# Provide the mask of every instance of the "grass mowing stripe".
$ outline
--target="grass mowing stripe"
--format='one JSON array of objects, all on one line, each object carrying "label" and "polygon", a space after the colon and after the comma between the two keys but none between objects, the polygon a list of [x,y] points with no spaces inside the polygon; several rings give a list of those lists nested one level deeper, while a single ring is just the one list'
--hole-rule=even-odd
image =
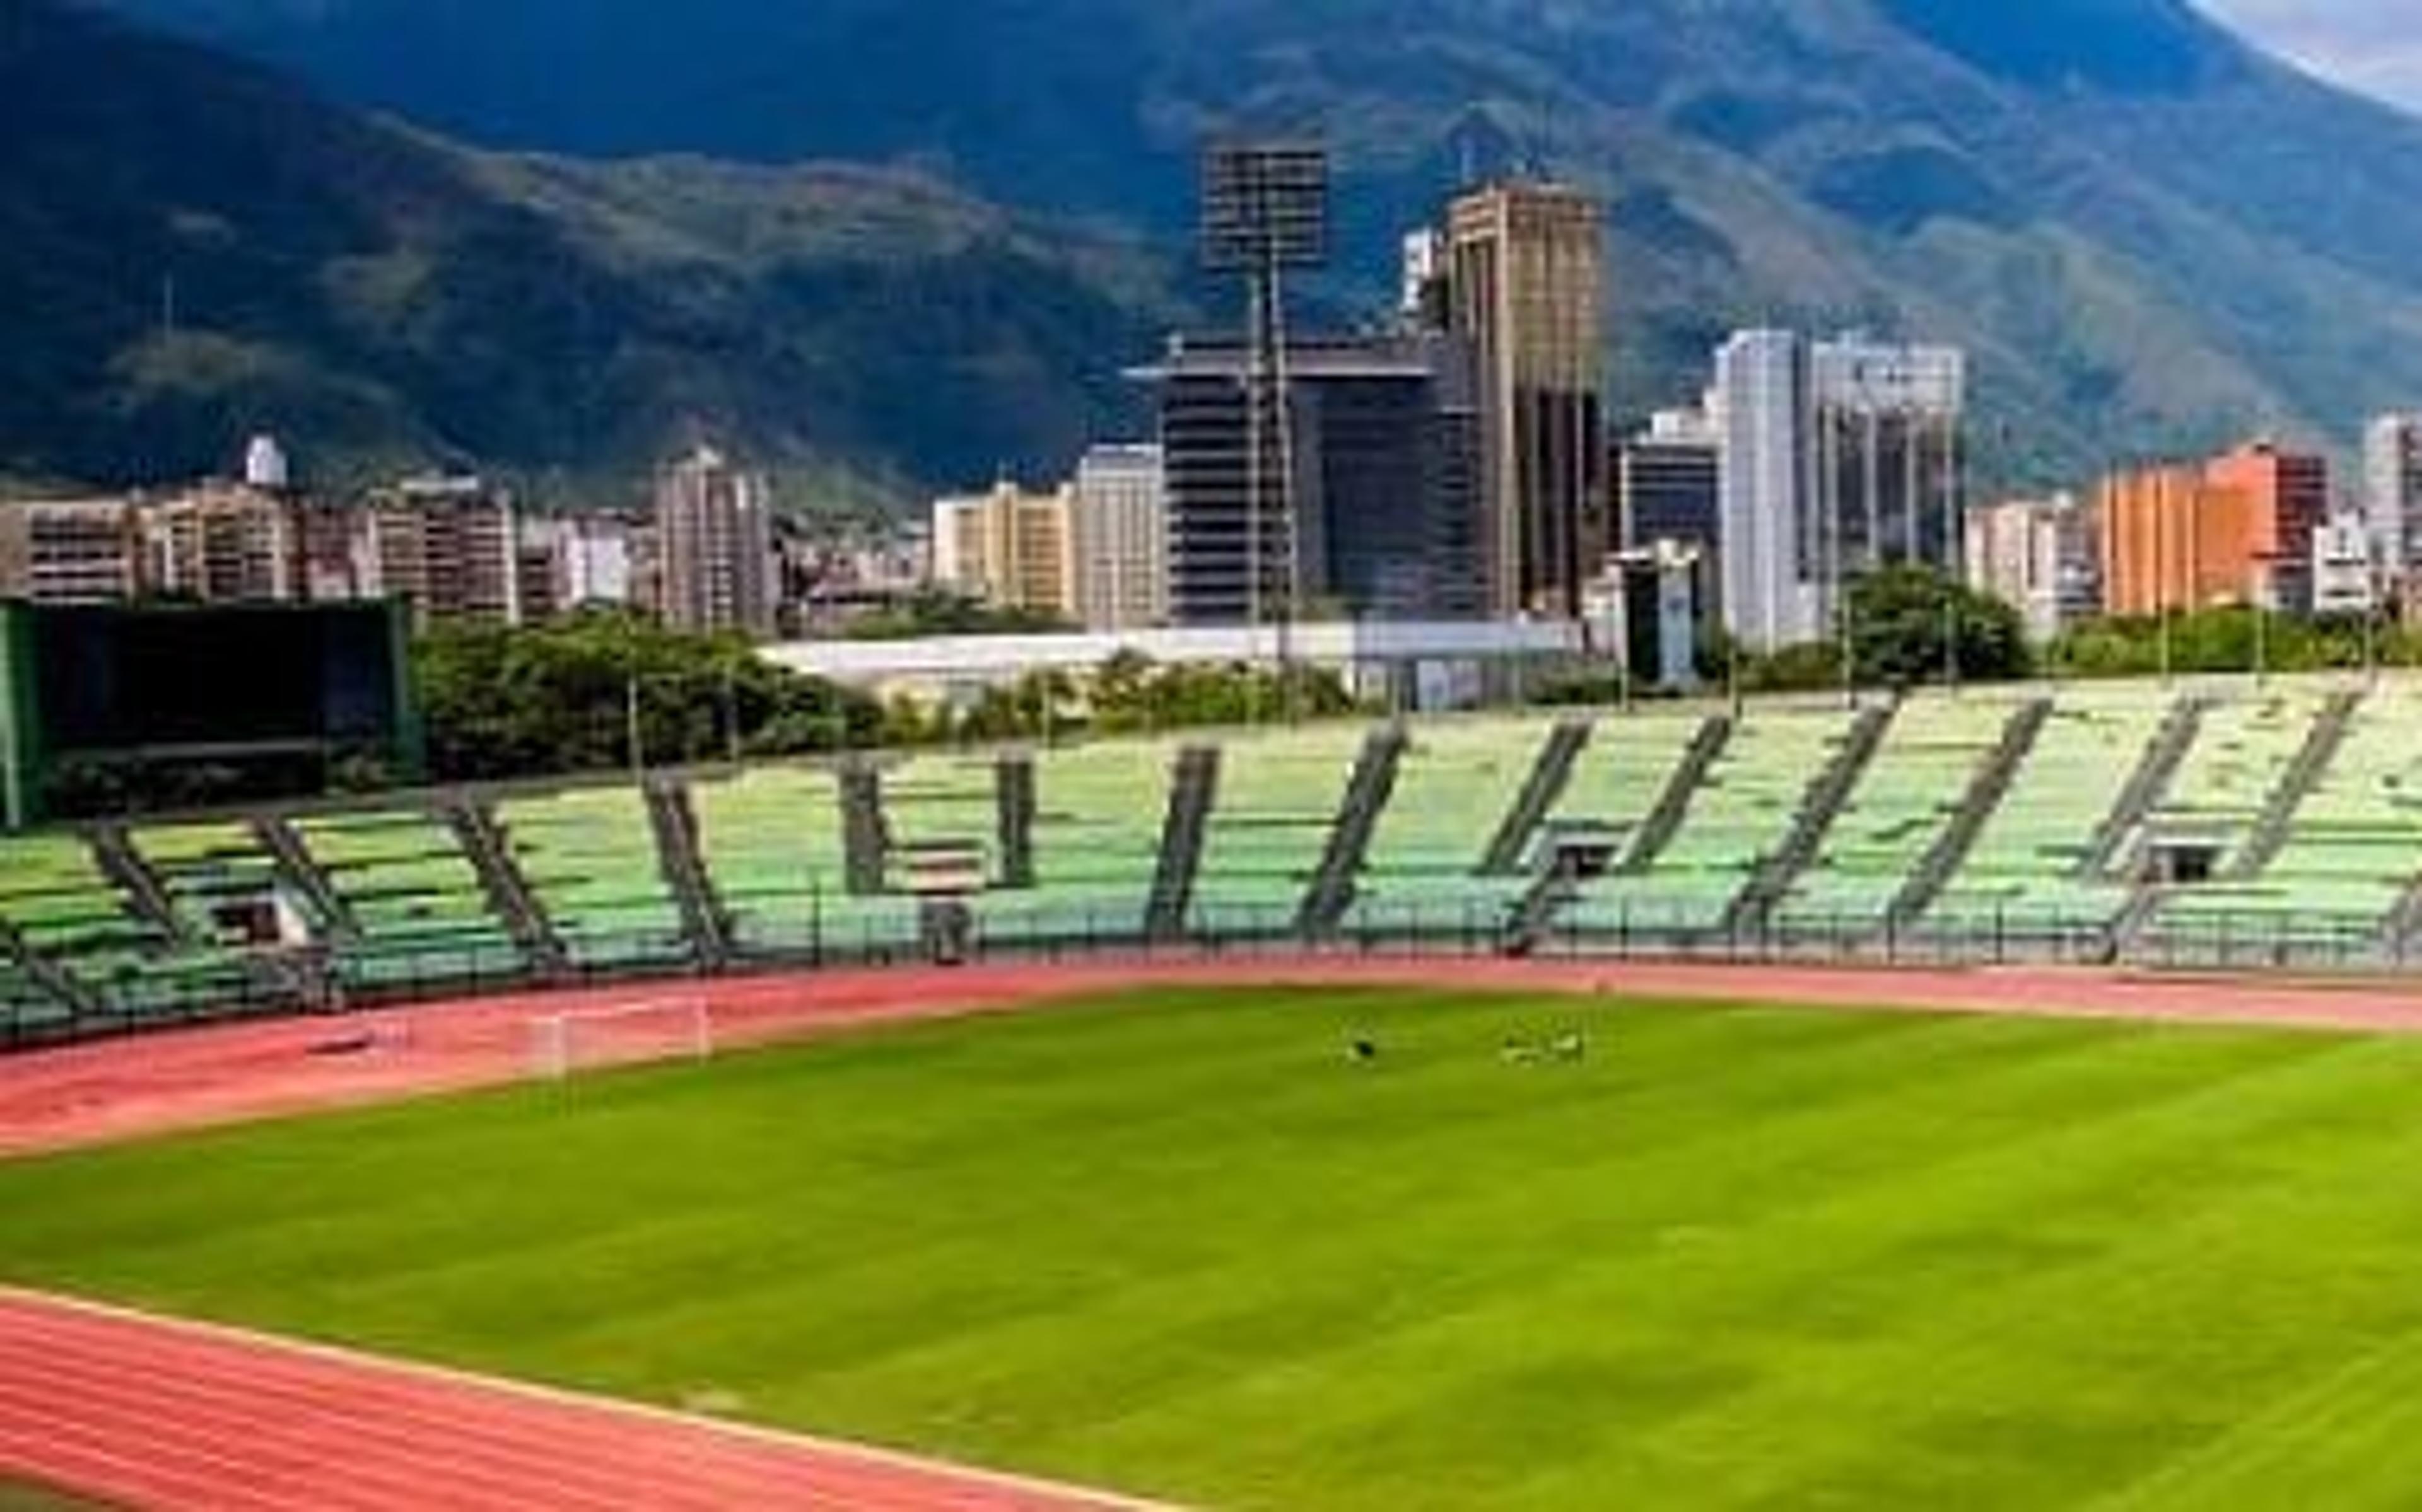
[{"label": "grass mowing stripe", "polygon": [[[1665,1335],[1651,1341],[1657,1348],[1644,1351],[1632,1369],[1653,1368],[1659,1353],[1676,1359],[1693,1352],[1721,1360],[1723,1350],[1717,1328],[1701,1333],[1679,1299],[1688,1297],[1691,1272],[1724,1267],[1725,1253],[1693,1246],[1675,1257],[1671,1275],[1631,1273],[1629,1279],[1640,1292],[1653,1294],[1669,1325]],[[1524,1315],[1601,1320],[1622,1304],[1623,1297],[1590,1296],[1586,1282],[1566,1286],[1538,1285],[1500,1306],[1497,1316],[1437,1317],[1423,1326],[1424,1334],[1470,1330],[1483,1333],[1518,1326]],[[1816,1302],[1832,1270],[1847,1262],[1868,1269],[1880,1282],[1891,1277],[1900,1255],[1864,1255],[1817,1243],[1766,1242],[1761,1253],[1793,1257],[1801,1264],[1773,1278],[1778,1295],[1762,1302],[1753,1298],[1743,1310],[1754,1314],[1768,1307],[1787,1317],[1795,1300]],[[1374,1340],[1370,1348],[1390,1350],[1386,1357],[1362,1361],[1356,1376],[1385,1381],[1420,1381],[1444,1373],[1435,1362],[1422,1359],[1417,1337]],[[1392,1442],[1403,1435],[1381,1411],[1376,1420],[1349,1423],[1344,1438]],[[2020,1270],[2033,1259],[2023,1247],[2012,1247]],[[1239,1423],[1228,1426],[1234,1433],[1266,1426]],[[1744,1247],[1771,1237],[1752,1234],[1741,1239]],[[2062,1179],[2059,1167],[2050,1167],[2045,1179]],[[1921,1283],[1929,1278],[1914,1274],[1904,1279]],[[1696,1483],[1694,1497],[1705,1493],[1706,1486]],[[1242,1382],[1237,1391],[1250,1390],[1252,1382]],[[1737,1270],[1726,1278],[1738,1285]],[[1967,1281],[1966,1275],[1940,1279]],[[1799,1222],[1804,1214],[1785,1215]]]},{"label": "grass mowing stripe", "polygon": [[[2383,1505],[2422,1490],[2422,1470],[2385,1446],[2401,1364],[2327,1384],[2347,1358],[2422,1324],[2422,1208],[2401,1196],[2422,1126],[2408,1099],[2422,1048],[2360,1038],[1712,1005],[1660,1007],[1428,993],[1211,990],[1128,996],[1033,1016],[905,1028],[816,1046],[0,1168],[1,1272],[666,1401],[716,1392],[753,1416],[1235,1507],[1367,1508],[2062,1504],[2122,1492],[2176,1465],[2180,1487],[2281,1489],[2368,1454]],[[1502,1039],[1588,1024],[1591,1060],[1552,1069],[1501,1065]],[[1343,1039],[1368,1032],[1384,1046],[1377,1067],[1346,1066]]]}]

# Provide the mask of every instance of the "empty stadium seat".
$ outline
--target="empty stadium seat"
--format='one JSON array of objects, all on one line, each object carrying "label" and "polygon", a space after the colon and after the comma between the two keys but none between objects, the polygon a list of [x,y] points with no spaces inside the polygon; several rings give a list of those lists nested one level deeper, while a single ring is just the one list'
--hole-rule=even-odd
[{"label": "empty stadium seat", "polygon": [[912,897],[854,896],[850,890],[839,780],[830,770],[806,766],[756,767],[731,777],[695,782],[690,788],[702,861],[731,927],[734,945],[744,956],[797,958],[841,951],[894,949],[912,944],[917,937],[917,904]]},{"label": "empty stadium seat", "polygon": [[[1792,834],[1809,789],[1850,737],[1855,720],[1848,710],[1760,710],[1739,722],[1690,803],[1679,829],[1645,868],[1610,876],[1585,886],[1558,919],[1559,927],[1575,934],[1695,933],[1721,928],[1767,858],[1780,851]],[[1661,744],[1672,756],[1663,765],[1672,772],[1696,727],[1668,733]],[[1628,800],[1643,817],[1654,806],[1659,793],[1638,782]]]},{"label": "empty stadium seat", "polygon": [[1996,756],[2016,709],[2006,700],[1919,696],[1903,705],[1853,792],[1831,826],[1816,857],[1793,883],[1776,917],[1782,927],[1867,933],[1883,927],[1892,909],[1962,809],[1974,787]]},{"label": "empty stadium seat", "polygon": [[81,835],[57,832],[0,839],[0,914],[20,931],[28,947],[54,962],[102,1004],[110,1018],[125,1021],[171,1020],[220,1012],[246,1005],[257,993],[243,958],[207,945],[185,946],[137,913],[102,866],[89,841]]},{"label": "empty stadium seat", "polygon": [[[2241,953],[2320,947],[2355,951],[2389,949],[2382,931],[2422,872],[2422,691],[2408,681],[2385,685],[2353,709],[2343,745],[2292,817],[2280,850],[2256,875],[2168,891],[2154,909],[2145,929],[2147,950],[2164,955],[2229,959]],[[2247,703],[2236,717],[2211,716],[2228,739],[2176,807],[2162,812],[2171,822],[2210,827],[2216,838],[2233,848],[2251,828],[2246,803],[2257,787],[2267,799],[2304,742],[2324,692],[2307,688]]]},{"label": "empty stadium seat", "polygon": [[463,851],[452,827],[422,809],[398,809],[303,817],[294,821],[294,831],[358,930],[358,938],[342,943],[335,963],[343,980],[359,989],[450,980],[496,980],[520,974],[526,966],[520,949],[486,896],[479,872]]},{"label": "empty stadium seat", "polygon": [[2127,906],[2132,891],[2124,884],[2085,873],[2086,865],[2124,786],[2143,762],[2176,701],[2168,691],[2142,683],[2062,690],[2025,762],[1922,923],[1947,938],[1992,936],[2009,941],[2098,936]]},{"label": "empty stadium seat", "polygon": [[160,884],[181,927],[189,936],[234,950],[256,943],[250,926],[238,918],[272,899],[298,915],[311,937],[324,933],[325,921],[311,914],[307,901],[285,884],[277,858],[245,821],[221,821],[141,826],[131,833],[133,847]]},{"label": "empty stadium seat", "polygon": [[1159,862],[1175,747],[1163,742],[1107,740],[1037,752],[1034,756],[1035,810],[1030,834],[1034,873],[1032,888],[985,897],[981,914],[987,935],[1001,941],[1132,939],[1140,935]]},{"label": "empty stadium seat", "polygon": [[509,798],[496,804],[496,818],[511,856],[572,965],[591,971],[686,962],[694,953],[678,904],[666,881],[645,800],[636,787],[617,786]]},{"label": "empty stadium seat", "polygon": [[1409,727],[1391,796],[1376,819],[1356,887],[1355,914],[1362,927],[1400,930],[1431,926],[1450,929],[1470,922],[1492,923],[1531,885],[1528,875],[1481,876],[1487,850],[1536,767],[1555,721],[1544,719],[1436,722]]},{"label": "empty stadium seat", "polygon": [[1001,863],[998,756],[987,755],[967,756],[953,755],[920,756],[885,769],[880,786],[886,837],[886,891],[906,894],[913,891],[922,862],[937,854],[971,857],[977,880],[988,881],[999,877]]},{"label": "empty stadium seat", "polygon": [[1224,741],[1219,778],[1189,911],[1189,927],[1198,934],[1221,938],[1283,934],[1294,929],[1305,894],[1323,859],[1344,796],[1369,733],[1362,725],[1350,724],[1229,736]]}]

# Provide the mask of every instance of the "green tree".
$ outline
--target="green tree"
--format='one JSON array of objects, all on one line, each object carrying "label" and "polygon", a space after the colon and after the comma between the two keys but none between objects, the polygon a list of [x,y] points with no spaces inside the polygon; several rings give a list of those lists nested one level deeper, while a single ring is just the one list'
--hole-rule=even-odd
[{"label": "green tree", "polygon": [[2014,680],[2031,673],[2031,656],[2021,618],[2013,607],[1969,588],[1927,565],[1896,565],[1864,574],[1852,584],[1848,598],[1853,666],[1861,684],[1909,687],[1940,678],[1947,664],[1955,664],[1961,679],[1971,681]]},{"label": "green tree", "polygon": [[635,711],[643,756],[650,764],[693,763],[743,756],[783,756],[872,744],[881,732],[882,711],[870,698],[765,662],[739,638],[681,634],[627,613],[590,613],[535,627],[453,625],[439,628],[415,644],[414,673],[433,772],[448,780],[491,779],[604,769],[632,762],[631,729]]}]

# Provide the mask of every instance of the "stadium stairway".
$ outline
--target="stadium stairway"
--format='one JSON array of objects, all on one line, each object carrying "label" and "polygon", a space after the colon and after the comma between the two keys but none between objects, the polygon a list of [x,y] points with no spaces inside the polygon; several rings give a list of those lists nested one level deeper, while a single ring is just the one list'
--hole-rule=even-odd
[{"label": "stadium stairway", "polygon": [[914,947],[920,918],[914,899],[855,893],[848,884],[844,821],[838,773],[823,766],[786,763],[762,765],[691,782],[688,791],[702,859],[729,921],[731,942],[738,958],[752,961],[813,961],[859,956],[885,959]]},{"label": "stadium stairway", "polygon": [[[1170,791],[1179,764],[1177,744],[1107,740],[1039,748],[999,771],[994,806],[1008,811],[1011,832],[1001,837],[1003,888],[982,901],[978,917],[988,940],[1050,946],[1073,942],[1134,942],[1143,933],[1156,879],[1162,874]],[[1024,879],[1010,881],[1011,851],[1023,850]]]},{"label": "stadium stairway", "polygon": [[1895,716],[1897,705],[1883,705],[1862,709],[1833,757],[1814,779],[1782,847],[1760,864],[1727,912],[1721,927],[1730,935],[1763,927],[1819,850],[1829,832],[1873,759]]},{"label": "stadium stairway", "polygon": [[499,796],[494,814],[500,848],[569,964],[583,973],[691,972],[698,968],[697,943],[688,933],[681,904],[665,875],[665,859],[653,830],[644,786],[623,782],[537,791],[518,790]]},{"label": "stadium stairway", "polygon": [[[2132,855],[2149,818],[2170,795],[2201,737],[2213,705],[2202,695],[2190,695],[2178,701],[2139,767],[2123,789],[2082,872],[2087,878],[2115,879]],[[2118,963],[2137,949],[2165,898],[2162,890],[2131,876],[2129,900],[2108,925],[2098,959],[2104,964]]]},{"label": "stadium stairway", "polygon": [[1187,922],[1191,934],[1211,941],[1298,938],[1305,903],[1345,804],[1347,790],[1368,741],[1368,731],[1345,724],[1311,723],[1231,735],[1223,742],[1216,802],[1206,816],[1201,857],[1195,868]]},{"label": "stadium stairway", "polygon": [[883,893],[889,867],[889,837],[884,821],[881,772],[869,761],[853,759],[839,772],[841,811],[845,885],[853,896],[867,896]]},{"label": "stadium stairway", "polygon": [[2422,871],[2418,871],[2402,892],[2396,906],[2383,926],[2383,946],[2390,959],[2401,964],[2422,961]]},{"label": "stadium stairway", "polygon": [[[105,1011],[103,1004],[67,970],[29,945],[23,932],[12,923],[0,919],[0,962],[50,1001],[45,1006],[67,1015],[66,1021],[99,1019]],[[20,1037],[22,1013],[11,1013],[8,1026],[8,1038],[14,1043]],[[57,1021],[54,1011],[38,1015],[42,1023]]]},{"label": "stadium stairway", "polygon": [[1393,795],[1400,764],[1409,740],[1402,725],[1392,724],[1374,730],[1365,742],[1350,778],[1320,863],[1302,903],[1298,924],[1298,932],[1308,938],[1332,937],[1356,898],[1356,880],[1363,868],[1376,823]]},{"label": "stadium stairway", "polygon": [[1647,871],[1669,846],[1687,817],[1692,798],[1707,781],[1710,772],[1724,751],[1735,730],[1731,717],[1719,715],[1708,718],[1701,725],[1649,815],[1630,839],[1615,870],[1618,875],[1636,875]]},{"label": "stadium stairway", "polygon": [[1999,746],[1964,798],[1960,809],[1935,842],[1887,912],[1887,928],[1896,931],[1926,915],[1965,863],[1977,839],[2001,806],[2052,717],[2054,706],[2051,699],[2035,699],[2020,707],[2009,719]]},{"label": "stadium stairway", "polygon": [[700,854],[698,825],[687,787],[674,778],[650,780],[643,791],[665,881],[673,895],[699,961],[709,971],[722,971],[734,957],[730,915],[718,898]]},{"label": "stadium stairway", "polygon": [[[1502,943],[1506,953],[1518,956],[1537,951],[1570,912],[1584,912],[1594,888],[1604,887],[1608,880],[1644,874],[1658,854],[1668,849],[1695,801],[1717,787],[1713,766],[1731,741],[1731,721],[1678,718],[1659,714],[1601,721],[1544,823],[1552,844],[1530,857],[1530,885],[1511,910]],[[1584,856],[1600,850],[1608,859],[1608,869],[1597,879],[1587,878]],[[1633,855],[1643,857],[1638,873],[1625,870]],[[1662,822],[1664,835],[1648,838],[1647,831]]]},{"label": "stadium stairway", "polygon": [[1704,717],[1647,712],[1602,721],[1565,798],[1549,820],[1554,856],[1571,858],[1566,877],[1534,869],[1534,898],[1557,898],[1548,922],[1570,939],[1630,935],[1646,921],[1664,933],[1703,936],[1718,927],[1761,857],[1778,845],[1804,800],[1809,773],[1845,739],[1851,721],[1847,716],[1784,714],[1744,722],[1724,737],[1719,755],[1688,794],[1683,821],[1648,865],[1631,873],[1619,865],[1671,792],[1699,741],[1711,741]]},{"label": "stadium stairway", "polygon": [[1562,852],[1539,858],[1537,874],[1514,907],[1503,927],[1500,950],[1508,957],[1526,958],[1537,952],[1547,940],[1559,913],[1574,902],[1580,892],[1572,862]]},{"label": "stadium stairway", "polygon": [[1558,724],[1544,746],[1516,803],[1504,818],[1483,860],[1480,869],[1483,875],[1504,877],[1521,874],[1534,836],[1554,811],[1570,784],[1575,768],[1593,737],[1593,725],[1584,719]]},{"label": "stadium stairway", "polygon": [[313,858],[290,821],[283,815],[268,814],[255,817],[250,825],[258,844],[276,861],[283,882],[307,899],[328,942],[340,948],[359,945],[364,935],[349,905]]},{"label": "stadium stairway", "polygon": [[1476,942],[1483,920],[1492,933],[1530,883],[1529,875],[1490,875],[1484,865],[1540,762],[1540,755],[1564,720],[1545,715],[1507,719],[1489,717],[1398,725],[1404,736],[1386,805],[1376,813],[1351,883],[1350,904],[1340,926],[1367,940],[1392,935],[1409,937],[1442,929]]},{"label": "stadium stairway", "polygon": [[[2124,858],[2125,870],[2143,885],[2110,941],[2114,958],[2178,961],[2230,955],[2279,938],[2281,923],[2257,881],[2267,857],[2246,865],[2253,838],[2275,815],[2281,827],[2291,823],[2304,802],[2326,775],[2336,736],[2321,727],[2334,701],[2305,680],[2216,699],[2204,714],[2200,736]],[[2198,851],[2209,857],[2209,877],[2176,881],[2156,862],[2162,853]],[[2336,704],[2337,718],[2351,718],[2355,705]],[[2257,924],[2249,941],[2245,924]]]},{"label": "stadium stairway", "polygon": [[2351,691],[2335,694],[2325,705],[2290,768],[2268,798],[2263,813],[2239,850],[2228,871],[2231,881],[2249,881],[2261,875],[2276,860],[2290,835],[2299,812],[2330,772],[2344,745],[2364,695]]},{"label": "stadium stairway", "polygon": [[93,853],[103,874],[124,897],[135,916],[179,946],[192,946],[198,943],[183,915],[176,909],[165,886],[136,850],[127,825],[113,822],[95,825],[89,833]]},{"label": "stadium stairway", "polygon": [[1724,934],[1763,927],[1816,854],[1850,796],[1882,744],[1897,705],[1879,705],[1862,711],[1850,725],[1850,733],[1813,782],[1781,849],[1762,862],[1724,916]]},{"label": "stadium stairway", "polygon": [[198,819],[145,822],[124,833],[128,855],[173,913],[181,944],[215,958],[244,981],[246,1004],[272,1005],[287,1002],[319,1005],[326,1002],[326,981],[317,951],[296,948],[301,943],[286,937],[263,938],[256,909],[274,898],[282,918],[297,922],[312,943],[329,939],[328,920],[316,909],[314,898],[288,877],[286,867],[249,820]]},{"label": "stadium stairway", "polygon": [[409,803],[287,815],[283,822],[339,905],[352,935],[337,941],[332,967],[344,990],[377,995],[415,993],[443,983],[516,980],[527,973],[528,959],[489,901],[479,872],[444,814]]},{"label": "stadium stairway", "polygon": [[996,795],[999,882],[1004,889],[1022,890],[1034,888],[1037,874],[1033,840],[1038,803],[1035,761],[1030,752],[1004,756],[999,764]]},{"label": "stadium stairway", "polygon": [[2155,738],[2121,790],[2080,865],[2078,875],[2084,880],[2109,879],[2116,870],[2147,819],[2166,796],[2199,737],[2209,702],[2197,694],[2177,700]]},{"label": "stadium stairway", "polygon": [[447,806],[444,816],[453,829],[464,852],[478,874],[491,910],[503,921],[532,969],[543,975],[558,975],[568,968],[566,950],[510,855],[491,807],[485,800],[465,796]]},{"label": "stadium stairway", "polygon": [[1183,939],[1187,932],[1195,882],[1204,847],[1210,814],[1217,801],[1222,751],[1214,746],[1189,746],[1178,753],[1159,852],[1159,862],[1147,905],[1145,932],[1148,942],[1160,943]]}]

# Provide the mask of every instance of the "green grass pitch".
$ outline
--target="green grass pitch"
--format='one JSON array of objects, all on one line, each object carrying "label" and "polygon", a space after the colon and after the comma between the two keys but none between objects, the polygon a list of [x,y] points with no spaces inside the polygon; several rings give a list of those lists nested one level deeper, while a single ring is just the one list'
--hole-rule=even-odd
[{"label": "green grass pitch", "polygon": [[[1129,996],[1017,1017],[907,1028],[768,1052],[0,1166],[0,1275],[41,1285],[1231,1508],[1390,1509],[2411,1506],[2422,1502],[2422,1042],[2352,1037],[1398,993],[1202,991]],[[1500,1046],[1581,1022],[1591,1037],[1584,1064],[1508,1066]],[[1344,1046],[1364,1033],[1383,1047],[1376,1065],[1350,1065]]]}]

